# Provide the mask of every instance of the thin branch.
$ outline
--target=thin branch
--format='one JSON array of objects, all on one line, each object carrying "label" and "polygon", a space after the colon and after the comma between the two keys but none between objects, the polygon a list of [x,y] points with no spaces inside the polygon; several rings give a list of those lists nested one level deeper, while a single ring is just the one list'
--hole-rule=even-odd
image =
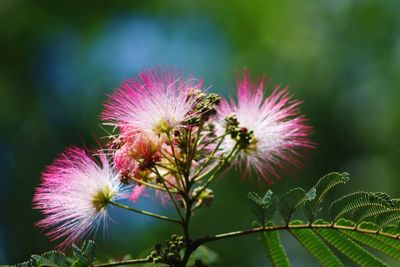
[{"label": "thin branch", "polygon": [[92,267],[110,267],[124,265],[130,265],[143,263],[147,263],[152,262],[149,258],[144,258],[142,259],[138,259],[128,260],[117,262],[108,263],[96,264],[92,265]]},{"label": "thin branch", "polygon": [[205,243],[218,240],[235,237],[243,236],[262,232],[275,231],[289,230],[298,229],[313,229],[324,228],[337,229],[358,232],[368,234],[379,235],[399,240],[399,235],[394,235],[387,233],[375,230],[363,229],[356,226],[344,226],[333,224],[306,224],[292,225],[288,225],[272,226],[258,227],[246,230],[237,231],[220,234],[197,239],[193,243],[197,247]]},{"label": "thin branch", "polygon": [[184,221],[184,218],[179,207],[169,189],[162,176],[159,172],[157,168],[158,167],[154,167],[154,170],[157,176],[159,177],[163,184],[171,200],[181,219],[181,221]]},{"label": "thin branch", "polygon": [[[201,148],[199,149],[203,149],[205,148],[209,145],[213,143],[219,139],[222,138],[226,138],[224,137],[230,134],[228,133],[224,133],[224,134],[213,138],[208,140],[207,142],[203,143]],[[202,140],[203,139],[198,140],[201,142]]]},{"label": "thin branch", "polygon": [[169,170],[171,173],[175,173],[178,171],[175,169],[173,169],[167,166],[163,165],[159,163],[155,163],[154,165],[159,167],[162,168]]},{"label": "thin branch", "polygon": [[167,132],[167,138],[170,143],[171,151],[172,151],[172,155],[174,159],[175,165],[178,171],[177,173],[182,177],[180,178],[184,177],[183,172],[182,174],[180,168],[179,159],[177,157],[174,146],[173,141],[169,132]]},{"label": "thin branch", "polygon": [[[220,141],[219,141],[217,145],[206,161],[202,164],[196,172],[193,177],[195,177],[195,178],[205,169],[212,159],[213,157],[216,153],[223,142],[227,134],[225,134],[220,137],[222,137]],[[197,178],[196,180],[198,180]]]},{"label": "thin branch", "polygon": [[218,173],[224,168],[226,164],[230,162],[232,158],[234,158],[240,150],[238,143],[239,142],[237,142],[228,156],[216,167],[214,172],[210,177],[202,186],[195,196],[192,198],[195,200],[199,197],[202,192],[212,183],[217,176]]},{"label": "thin branch", "polygon": [[113,201],[109,201],[109,203],[115,206],[128,210],[145,215],[159,219],[166,221],[173,222],[178,224],[182,224],[183,223],[179,220],[174,219],[169,217],[153,213],[146,211],[141,210],[133,208],[123,204],[118,203]]},{"label": "thin branch", "polygon": [[[149,183],[142,180],[137,179],[133,177],[129,177],[129,179],[130,179],[137,183],[141,185],[144,185],[154,189],[163,191],[167,192],[166,191],[163,187],[158,186],[154,184]],[[174,190],[170,192],[174,193],[178,193],[178,191]]]}]

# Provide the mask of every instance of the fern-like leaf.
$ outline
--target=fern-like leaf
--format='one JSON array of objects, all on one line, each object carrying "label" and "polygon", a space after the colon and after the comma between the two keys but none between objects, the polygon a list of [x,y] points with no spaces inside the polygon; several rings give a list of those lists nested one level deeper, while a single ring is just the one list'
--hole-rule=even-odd
[{"label": "fern-like leaf", "polygon": [[[264,246],[266,252],[269,258],[275,267],[286,267],[291,266],[289,259],[285,250],[281,243],[279,233],[278,231],[267,231],[262,234],[261,239],[262,242]],[[268,223],[267,226],[276,226],[272,223]]]},{"label": "fern-like leaf", "polygon": [[393,201],[387,194],[379,192],[375,193],[370,193],[369,200],[370,202],[368,206],[364,206],[357,209],[353,211],[352,216],[352,220],[359,223],[367,220],[368,221],[375,221],[376,217],[389,211],[392,210],[393,202]]},{"label": "fern-like leaf", "polygon": [[343,218],[352,219],[358,222],[370,217],[375,216],[383,211],[387,211],[390,210],[390,204],[387,200],[376,193],[360,192],[356,192],[344,196],[338,199],[331,204],[329,211],[331,217],[333,221],[337,221],[338,219]]},{"label": "fern-like leaf", "polygon": [[[400,261],[400,252],[391,246],[377,239],[372,235],[358,232],[345,230],[340,230],[342,233],[348,236],[357,242],[365,245],[371,248],[381,252],[384,254],[393,258]],[[383,237],[387,239],[391,239],[393,238],[387,237]]]},{"label": "fern-like leaf", "polygon": [[400,232],[399,227],[395,226],[390,226],[385,228],[385,233],[390,234],[394,236],[397,236],[397,239],[391,238],[381,235],[372,235],[373,237],[390,246],[398,251],[399,254],[400,252]]},{"label": "fern-like leaf", "polygon": [[391,204],[391,208],[388,210],[382,211],[376,218],[376,222],[378,226],[378,228],[381,228],[390,224],[396,223],[400,222],[400,199],[393,199]]},{"label": "fern-like leaf", "polygon": [[328,174],[321,178],[315,186],[316,192],[316,197],[312,200],[306,203],[304,209],[307,216],[310,222],[313,222],[320,211],[321,205],[327,193],[337,186],[341,184],[346,184],[349,180],[349,173],[342,173],[334,172]]},{"label": "fern-like leaf", "polygon": [[345,236],[335,229],[326,229],[320,228],[315,231],[321,236],[329,243],[354,262],[360,266],[371,267],[388,266],[388,265],[360,246],[350,239]]},{"label": "fern-like leaf", "polygon": [[[295,188],[282,195],[277,202],[278,209],[286,224],[275,226],[271,224],[267,227],[257,227],[256,232],[264,231],[264,241],[266,250],[275,266],[284,262],[283,266],[289,264],[286,253],[280,242],[278,231],[288,231],[324,266],[343,266],[342,262],[333,250],[333,247],[356,264],[360,266],[388,266],[383,261],[364,248],[364,246],[387,255],[400,262],[400,199],[392,199],[389,195],[382,193],[355,192],[338,198],[329,206],[329,214],[333,220],[327,221],[317,218],[318,213],[322,207],[325,196],[333,188],[348,181],[348,173],[330,173],[320,179],[318,183],[307,193],[301,188]],[[265,201],[253,193],[249,198],[253,201],[254,206],[260,211],[264,212]],[[303,210],[310,223],[297,220],[290,222],[295,212],[304,206]],[[270,199],[270,193],[267,193],[268,199]]]},{"label": "fern-like leaf", "polygon": [[[340,260],[322,240],[310,229],[298,229],[292,228],[290,231],[291,233],[305,248],[307,250],[324,266],[331,267],[337,267],[344,266]],[[292,221],[289,225],[296,225],[303,224],[303,221]]]},{"label": "fern-like leaf", "polygon": [[254,192],[250,192],[248,195],[249,203],[250,201],[249,206],[252,212],[255,216],[258,221],[263,225],[264,225],[266,220],[270,220],[273,216],[276,211],[277,207],[276,203],[276,199],[272,192],[273,191],[268,190],[264,196],[262,198],[259,196]]},{"label": "fern-like leaf", "polygon": [[[32,261],[28,261],[20,263],[19,263],[13,266],[17,267],[32,267],[33,263],[32,265]],[[13,267],[9,265],[8,265],[1,265],[4,267]]]},{"label": "fern-like leaf", "polygon": [[65,255],[63,253],[53,250],[55,251],[50,251],[45,253],[41,255],[33,255],[31,256],[34,262],[34,266],[39,266],[37,267],[44,266],[50,266],[65,267],[67,266],[66,259]]},{"label": "fern-like leaf", "polygon": [[304,189],[300,188],[295,188],[286,193],[280,198],[278,207],[280,212],[286,223],[288,223],[290,220],[294,212],[305,203],[315,198],[316,191],[313,187],[307,194]]}]

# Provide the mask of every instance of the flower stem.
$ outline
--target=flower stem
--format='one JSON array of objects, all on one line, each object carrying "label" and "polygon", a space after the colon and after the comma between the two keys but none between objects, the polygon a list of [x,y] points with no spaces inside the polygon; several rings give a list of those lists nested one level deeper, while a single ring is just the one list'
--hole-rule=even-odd
[{"label": "flower stem", "polygon": [[109,201],[109,203],[115,206],[128,210],[135,212],[152,217],[166,221],[173,222],[178,224],[182,224],[183,223],[179,220],[174,219],[169,217],[153,213],[146,211],[141,210],[133,208],[123,204],[112,201]]},{"label": "flower stem", "polygon": [[194,176],[197,182],[199,180],[198,177],[201,173],[207,166],[213,158],[213,157],[216,153],[223,142],[227,134],[223,134],[225,135],[222,135],[220,140],[208,159],[202,164],[196,172]]},{"label": "flower stem", "polygon": [[[135,177],[131,177],[128,179],[130,179],[137,183],[137,184],[144,185],[157,190],[166,191],[163,187],[158,186],[144,181],[139,179],[133,178]],[[171,192],[175,193],[179,193],[178,192],[177,190],[175,190]]]},{"label": "flower stem", "polygon": [[157,168],[158,167],[154,167],[154,171],[158,177],[159,177],[163,184],[170,198],[173,203],[174,206],[177,211],[180,218],[181,218],[181,223],[184,219],[184,218],[178,205],[175,199],[171,193],[165,181],[163,176],[160,173]]},{"label": "flower stem", "polygon": [[195,200],[199,197],[202,192],[212,183],[217,176],[218,173],[224,168],[226,164],[230,162],[232,158],[234,158],[239,151],[240,151],[238,143],[236,143],[234,147],[228,156],[216,167],[214,172],[213,173],[207,181],[207,182],[203,184],[201,188],[193,198]]},{"label": "flower stem", "polygon": [[195,248],[197,248],[192,245],[192,241],[190,237],[189,226],[192,213],[192,208],[193,202],[189,195],[185,195],[186,211],[185,215],[185,219],[182,224],[185,240],[186,245],[185,252],[182,259],[182,266],[186,266],[190,256],[195,249]]}]

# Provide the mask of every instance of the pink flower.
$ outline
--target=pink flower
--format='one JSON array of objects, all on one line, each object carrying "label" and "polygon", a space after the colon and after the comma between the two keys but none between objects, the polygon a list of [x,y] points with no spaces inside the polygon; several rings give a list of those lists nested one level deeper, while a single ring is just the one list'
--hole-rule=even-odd
[{"label": "pink flower", "polygon": [[63,242],[57,247],[61,248],[65,248],[80,240],[86,236],[91,232],[97,230],[101,223],[105,224],[107,217],[107,207],[108,201],[124,198],[128,196],[123,188],[118,176],[112,168],[103,152],[99,152],[99,164],[82,149],[75,147],[68,149],[56,159],[54,163],[43,172],[41,185],[37,188],[33,201],[35,209],[41,210],[45,217],[37,223],[38,226],[48,230],[47,235],[53,240],[64,238]]},{"label": "pink flower", "polygon": [[114,125],[119,127],[122,135],[136,134],[136,132],[159,133],[167,132],[173,128],[181,126],[188,120],[194,116],[193,110],[196,104],[196,98],[191,96],[193,91],[201,89],[203,83],[193,78],[186,80],[179,74],[165,70],[154,69],[143,71],[137,78],[133,78],[123,82],[122,86],[113,93],[105,103],[105,109],[102,115],[102,119],[109,122]]},{"label": "pink flower", "polygon": [[129,197],[129,199],[136,203],[139,199],[141,196],[146,195],[146,191],[145,193],[146,187],[143,185],[138,185],[136,186],[135,186],[131,193]]},{"label": "pink flower", "polygon": [[127,136],[123,142],[123,144],[113,152],[114,156],[114,165],[116,170],[127,175],[133,176],[141,180],[141,172],[147,170],[155,164],[161,157],[160,151],[162,143],[162,139],[152,134],[137,133],[136,135],[132,136]]},{"label": "pink flower", "polygon": [[[292,100],[292,96],[287,92],[286,88],[282,89],[278,86],[273,90],[270,96],[264,98],[264,91],[265,87],[264,80],[256,84],[251,84],[249,72],[246,72],[243,80],[238,79],[238,102],[223,100],[218,110],[217,123],[217,129],[220,135],[225,132],[226,124],[225,117],[235,114],[239,125],[245,131],[252,131],[252,138],[249,145],[240,151],[233,164],[239,165],[244,164],[246,173],[249,173],[252,168],[269,183],[272,183],[271,177],[274,176],[278,179],[280,179],[279,173],[294,166],[301,166],[301,150],[313,148],[315,144],[309,140],[312,128],[306,124],[306,118],[300,114],[299,105],[300,101]],[[227,136],[221,146],[222,153],[227,154],[232,150],[236,142],[233,138]]]}]

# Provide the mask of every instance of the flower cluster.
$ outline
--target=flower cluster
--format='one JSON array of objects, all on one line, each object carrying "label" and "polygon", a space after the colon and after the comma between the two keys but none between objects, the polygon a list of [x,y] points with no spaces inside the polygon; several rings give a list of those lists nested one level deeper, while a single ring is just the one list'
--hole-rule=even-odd
[{"label": "flower cluster", "polygon": [[[252,173],[270,183],[275,176],[278,180],[282,171],[301,165],[303,157],[301,151],[315,147],[309,139],[311,127],[306,124],[306,118],[300,114],[298,106],[301,102],[293,100],[287,90],[276,87],[268,97],[265,96],[266,86],[265,82],[251,83],[248,71],[238,82],[238,101],[227,100],[204,89],[202,81],[192,77],[185,78],[181,73],[158,69],[144,71],[137,77],[126,81],[107,99],[101,118],[105,125],[113,127],[104,148],[90,155],[84,150],[77,148],[70,148],[63,154],[43,173],[42,182],[34,197],[34,207],[42,211],[46,217],[37,223],[40,227],[51,229],[47,232],[51,239],[63,238],[60,248],[64,248],[79,240],[103,223],[107,217],[107,210],[110,205],[121,207],[154,217],[180,223],[185,221],[185,215],[202,206],[209,206],[214,198],[214,194],[209,186],[221,172],[232,166],[238,166],[247,175]],[[115,201],[126,197],[136,202],[141,196],[153,194],[165,204],[172,203],[177,210],[181,220],[176,220],[120,204]]]}]

